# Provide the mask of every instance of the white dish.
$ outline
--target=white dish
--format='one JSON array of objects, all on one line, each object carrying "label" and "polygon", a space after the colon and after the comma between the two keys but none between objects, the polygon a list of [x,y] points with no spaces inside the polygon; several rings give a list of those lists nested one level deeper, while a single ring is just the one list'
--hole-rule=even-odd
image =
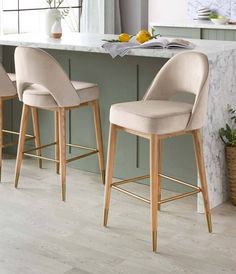
[{"label": "white dish", "polygon": [[212,22],[217,25],[223,25],[228,24],[229,20],[230,19],[224,18],[219,18],[217,19],[211,19]]},{"label": "white dish", "polygon": [[197,12],[199,13],[204,12],[213,12],[209,9],[205,8],[201,9],[200,8]]},{"label": "white dish", "polygon": [[208,16],[212,13],[210,12],[206,12],[208,13],[198,13],[198,16]]}]

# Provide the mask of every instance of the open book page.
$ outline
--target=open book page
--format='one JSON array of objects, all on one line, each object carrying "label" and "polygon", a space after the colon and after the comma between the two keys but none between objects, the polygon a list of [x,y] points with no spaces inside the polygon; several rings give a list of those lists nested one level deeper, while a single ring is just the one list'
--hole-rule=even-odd
[{"label": "open book page", "polygon": [[169,40],[165,38],[161,37],[157,37],[159,38],[152,39],[136,47],[143,48],[163,48],[167,47],[168,43],[169,45]]},{"label": "open book page", "polygon": [[195,45],[188,41],[183,39],[174,39],[170,41],[168,39],[161,37],[159,37],[155,39],[152,39],[138,46],[140,48],[181,48],[192,49],[196,46]]},{"label": "open book page", "polygon": [[166,48],[183,48],[192,49],[196,46],[194,44],[189,41],[182,39],[173,39],[173,40],[169,42],[166,46]]}]

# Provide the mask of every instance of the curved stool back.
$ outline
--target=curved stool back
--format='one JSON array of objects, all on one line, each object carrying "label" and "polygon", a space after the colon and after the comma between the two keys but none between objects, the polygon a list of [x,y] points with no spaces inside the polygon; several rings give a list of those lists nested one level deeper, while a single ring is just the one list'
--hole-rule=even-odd
[{"label": "curved stool back", "polygon": [[206,114],[207,108],[208,89],[209,79],[209,65],[207,57],[205,54],[198,52],[185,52],[175,56],[168,61],[159,72],[153,81],[150,87],[144,96],[143,100],[170,100],[172,97],[181,92],[190,93],[195,95],[194,103],[190,120],[188,124],[188,129],[197,129],[203,127],[204,118]]}]

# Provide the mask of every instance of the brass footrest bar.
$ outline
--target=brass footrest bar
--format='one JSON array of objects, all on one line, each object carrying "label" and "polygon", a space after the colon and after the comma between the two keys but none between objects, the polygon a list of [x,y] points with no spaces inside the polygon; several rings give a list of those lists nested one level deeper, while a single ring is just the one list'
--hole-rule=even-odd
[{"label": "brass footrest bar", "polygon": [[[3,145],[2,147],[5,148],[17,145],[18,143],[18,141],[14,141]],[[35,137],[28,137],[27,136],[26,141],[29,141],[35,139]]]},{"label": "brass footrest bar", "polygon": [[94,154],[98,153],[98,150],[94,151],[93,151],[89,153],[88,153],[78,156],[71,158],[66,160],[66,164],[67,163],[77,160],[81,159]]},{"label": "brass footrest bar", "polygon": [[[159,174],[160,177],[163,178],[170,180],[174,182],[191,188],[195,190],[188,192],[170,197],[162,200],[158,202],[158,204],[162,204],[173,201],[193,195],[194,195],[202,191],[200,187],[195,186],[185,182],[181,180],[179,180],[173,177],[167,176],[163,174]],[[117,186],[122,185],[128,183],[134,183],[140,180],[150,178],[150,175],[143,175],[145,176],[141,176],[128,179],[112,183],[111,186],[112,188],[132,197],[142,201],[150,204],[150,200],[143,197],[132,192]]]},{"label": "brass footrest bar", "polygon": [[168,198],[164,199],[159,202],[158,203],[158,204],[162,204],[173,201],[183,198],[193,195],[197,194],[197,193],[201,192],[201,189],[197,190],[196,190],[182,194],[178,195]]},{"label": "brass footrest bar", "polygon": [[59,163],[59,160],[57,160],[50,158],[36,155],[28,153],[24,153],[25,156],[36,158],[44,160],[46,160]]},{"label": "brass footrest bar", "polygon": [[129,191],[122,188],[116,186],[112,186],[112,188],[132,197],[142,201],[146,203],[150,204],[150,200],[147,199],[141,196]]},{"label": "brass footrest bar", "polygon": [[[9,134],[18,135],[21,133],[13,131],[8,130],[4,130],[3,128],[2,132]],[[35,138],[35,136],[28,134],[24,135],[27,137],[30,137]]]},{"label": "brass footrest bar", "polygon": [[97,151],[97,149],[96,148],[92,148],[80,145],[72,144],[67,144],[65,145],[70,147],[82,149],[92,151]]},{"label": "brass footrest bar", "polygon": [[56,142],[52,142],[54,143],[47,144],[42,146],[27,150],[23,152],[24,154],[35,151],[45,148],[55,145],[56,145]]},{"label": "brass footrest bar", "polygon": [[[54,142],[42,146],[27,150],[23,151],[24,155],[31,157],[40,159],[45,160],[52,161],[57,163],[61,163],[59,162],[61,161],[50,158],[41,156],[40,156],[33,154],[29,153],[32,152],[43,149],[48,147],[53,146],[57,144],[58,143]],[[87,150],[90,150],[91,152],[77,156],[74,157],[66,160],[66,164],[67,163],[84,158],[91,155],[95,154],[99,152],[97,149],[87,147],[79,145],[69,144],[67,144],[67,146],[76,147],[74,148],[79,148]]]},{"label": "brass footrest bar", "polygon": [[124,184],[129,183],[135,182],[139,180],[142,180],[150,178],[150,175],[143,175],[145,176],[141,176],[128,179],[112,183],[112,186],[116,186]]},{"label": "brass footrest bar", "polygon": [[[182,194],[178,195],[168,198],[162,200],[158,202],[158,204],[162,204],[173,201],[188,197],[189,196],[194,195],[202,191],[201,190],[201,189],[197,190],[196,190]],[[132,192],[116,186],[112,186],[112,188],[132,197],[142,201],[146,203],[150,204],[150,200],[143,197]]]},{"label": "brass footrest bar", "polygon": [[159,174],[160,177],[163,178],[170,180],[185,186],[198,190],[200,189],[199,187],[192,185],[181,180],[177,179],[176,178],[167,176],[163,174]]}]

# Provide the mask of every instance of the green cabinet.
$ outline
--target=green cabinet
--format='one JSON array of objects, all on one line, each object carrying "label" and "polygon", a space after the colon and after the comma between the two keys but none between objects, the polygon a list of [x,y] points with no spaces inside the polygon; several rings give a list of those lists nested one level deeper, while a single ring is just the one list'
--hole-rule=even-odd
[{"label": "green cabinet", "polygon": [[155,35],[156,34],[160,34],[163,36],[177,38],[175,37],[189,38],[196,39],[215,40],[236,41],[236,28],[235,30],[227,29],[221,29],[201,28],[197,28],[177,27],[165,27],[161,26],[161,27],[157,26],[153,27]]}]

